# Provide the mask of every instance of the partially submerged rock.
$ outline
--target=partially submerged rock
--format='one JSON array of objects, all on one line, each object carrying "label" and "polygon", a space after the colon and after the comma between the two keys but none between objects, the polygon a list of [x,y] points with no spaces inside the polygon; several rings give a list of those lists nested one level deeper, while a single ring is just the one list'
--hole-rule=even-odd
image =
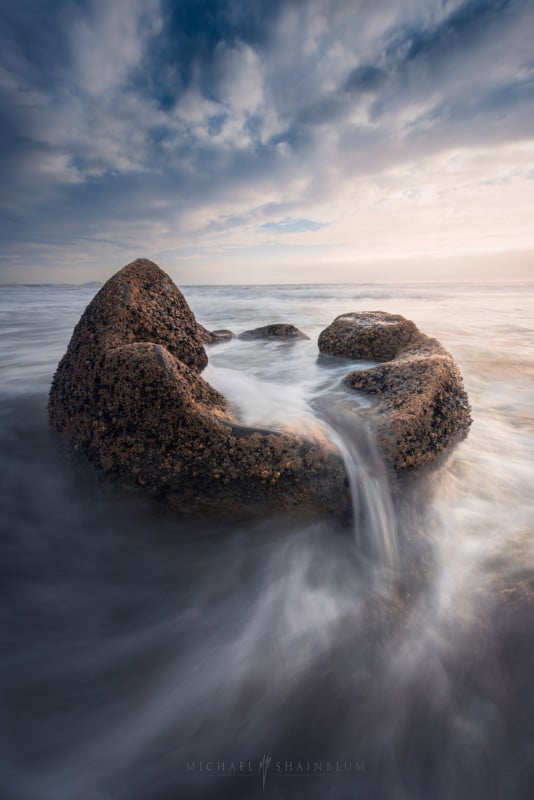
[{"label": "partially submerged rock", "polygon": [[414,323],[400,316],[374,311],[341,315],[319,335],[319,347],[322,352],[343,357],[383,362],[369,369],[352,371],[344,380],[348,387],[371,396],[376,402],[370,412],[376,431],[377,441],[387,460],[397,472],[415,468],[433,461],[455,441],[465,436],[471,423],[469,403],[459,370],[451,356],[436,339],[430,338],[418,330]]},{"label": "partially submerged rock", "polygon": [[212,338],[211,344],[220,343],[224,343],[229,341],[235,338],[235,334],[231,330],[225,329],[219,329],[211,332]]},{"label": "partially submerged rock", "polygon": [[224,398],[199,375],[208,361],[203,345],[207,331],[199,325],[180,291],[163,271],[149,260],[138,259],[114,275],[91,301],[75,329],[67,351],[56,370],[49,397],[49,416],[51,427],[69,448],[86,456],[103,476],[125,484],[142,486],[153,495],[165,497],[182,510],[236,515],[275,511],[342,516],[348,507],[346,477],[341,457],[324,436],[310,442],[298,434],[259,430],[242,426],[232,416]]},{"label": "partially submerged rock", "polygon": [[235,335],[231,330],[223,329],[212,331],[202,328],[202,340],[204,344],[210,345],[214,344],[225,343],[236,337]]},{"label": "partially submerged rock", "polygon": [[245,340],[271,339],[286,340],[309,339],[308,336],[293,325],[288,323],[276,323],[245,331],[239,334],[238,338]]}]

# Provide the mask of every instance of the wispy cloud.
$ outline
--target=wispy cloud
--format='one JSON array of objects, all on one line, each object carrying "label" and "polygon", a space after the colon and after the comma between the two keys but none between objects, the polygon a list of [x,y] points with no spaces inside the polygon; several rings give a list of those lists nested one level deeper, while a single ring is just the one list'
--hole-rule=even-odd
[{"label": "wispy cloud", "polygon": [[[523,213],[532,213],[532,163],[524,156],[534,138],[534,7],[529,0],[360,0],[273,0],[267,5],[259,0],[84,0],[80,2],[28,0],[5,8],[0,50],[2,268],[8,280],[34,278],[40,268],[61,279],[100,276],[135,254],[164,255],[169,267],[183,267],[182,255],[213,262],[206,276],[220,265],[222,279],[240,280],[238,253],[255,254],[267,269],[275,238],[290,263],[294,248],[315,247],[324,262],[411,254],[414,205],[418,203],[419,233],[426,253],[442,255],[444,236],[453,252],[484,251],[494,233],[463,204],[475,202],[485,207],[494,227],[499,208],[492,182],[503,178],[498,248],[534,250],[534,235],[523,226]],[[444,199],[455,195],[456,211]]]}]

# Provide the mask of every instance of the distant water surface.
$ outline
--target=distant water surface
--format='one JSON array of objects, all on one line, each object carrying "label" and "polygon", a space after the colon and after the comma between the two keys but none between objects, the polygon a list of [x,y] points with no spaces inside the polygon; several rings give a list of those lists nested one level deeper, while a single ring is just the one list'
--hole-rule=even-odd
[{"label": "distant water surface", "polygon": [[[277,427],[314,425],[316,398],[357,405],[366,400],[346,394],[339,383],[351,363],[317,358],[316,336],[338,314],[366,309],[401,313],[448,348],[460,366],[475,418],[469,436],[437,471],[394,492],[382,474],[369,466],[372,450],[353,449],[364,512],[352,531],[318,521],[301,526],[279,518],[232,525],[183,519],[143,498],[107,489],[88,474],[75,473],[58,454],[47,428],[46,401],[52,374],[95,287],[0,287],[0,479],[2,543],[1,705],[0,799],[9,800],[175,800],[179,798],[447,798],[528,798],[534,785],[534,414],[534,284],[336,285],[182,287],[187,300],[205,327],[241,330],[273,322],[293,322],[311,338],[294,344],[234,341],[210,349],[205,377],[225,394],[243,422]],[[384,559],[384,549],[362,546],[386,535],[396,542],[396,559]]]}]

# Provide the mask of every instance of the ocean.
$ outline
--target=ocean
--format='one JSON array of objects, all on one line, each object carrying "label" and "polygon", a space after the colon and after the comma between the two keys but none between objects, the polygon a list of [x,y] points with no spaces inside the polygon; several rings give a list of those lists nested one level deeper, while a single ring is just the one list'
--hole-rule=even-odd
[{"label": "ocean", "polygon": [[175,800],[183,798],[406,798],[531,798],[534,779],[534,283],[503,284],[385,284],[181,287],[198,320],[209,329],[229,328],[236,332],[273,322],[292,322],[311,337],[291,344],[237,340],[208,348],[207,380],[224,393],[243,423],[275,428],[317,426],[317,399],[353,406],[367,402],[340,387],[350,362],[318,358],[317,336],[339,313],[376,309],[404,315],[448,348],[461,368],[474,420],[469,434],[437,468],[396,487],[376,465],[377,453],[350,441],[350,431],[329,430],[353,466],[353,487],[362,510],[350,525],[265,517],[233,523],[184,517],[153,500],[100,484],[90,469],[77,471],[58,451],[47,425],[47,394],[56,365],[66,349],[73,327],[97,289],[71,286],[0,286],[0,454],[2,623],[0,628],[2,748],[0,754],[1,800]]}]

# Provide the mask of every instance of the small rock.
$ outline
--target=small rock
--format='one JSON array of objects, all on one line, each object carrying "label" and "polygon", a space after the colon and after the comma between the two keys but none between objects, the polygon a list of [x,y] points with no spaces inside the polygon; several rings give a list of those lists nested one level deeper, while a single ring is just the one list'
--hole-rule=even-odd
[{"label": "small rock", "polygon": [[293,325],[288,323],[277,323],[250,330],[247,330],[239,334],[238,338],[245,340],[270,339],[288,340],[309,339],[308,336]]},{"label": "small rock", "polygon": [[201,332],[201,336],[203,344],[208,345],[229,342],[235,335],[232,331],[225,329],[210,331],[199,325]]},{"label": "small rock", "polygon": [[210,343],[213,344],[220,343],[224,343],[229,341],[235,338],[235,334],[230,330],[224,329],[220,329],[211,332],[213,339]]}]

